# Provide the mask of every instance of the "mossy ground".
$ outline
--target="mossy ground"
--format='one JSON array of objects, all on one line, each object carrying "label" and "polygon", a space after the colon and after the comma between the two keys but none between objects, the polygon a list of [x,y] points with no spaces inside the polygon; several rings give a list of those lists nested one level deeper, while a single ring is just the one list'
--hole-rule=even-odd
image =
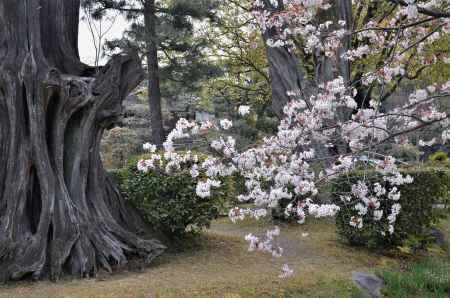
[{"label": "mossy ground", "polygon": [[[65,280],[57,283],[47,282],[19,282],[0,287],[0,298],[38,298],[67,297],[79,298],[90,297],[94,298],[159,297],[220,297],[227,298],[268,297],[358,297],[358,292],[350,281],[351,272],[355,270],[367,272],[399,267],[399,260],[362,249],[348,247],[337,240],[334,224],[327,220],[313,220],[304,225],[287,225],[282,227],[281,244],[286,250],[285,256],[275,260],[264,254],[247,252],[247,246],[242,236],[249,232],[262,231],[272,223],[247,221],[234,226],[225,217],[214,223],[210,230],[198,242],[182,252],[166,254],[149,267],[141,269],[122,270],[111,275],[102,273],[97,279],[83,280]],[[295,274],[291,279],[282,280],[277,277],[283,263],[287,263],[295,270]]]}]

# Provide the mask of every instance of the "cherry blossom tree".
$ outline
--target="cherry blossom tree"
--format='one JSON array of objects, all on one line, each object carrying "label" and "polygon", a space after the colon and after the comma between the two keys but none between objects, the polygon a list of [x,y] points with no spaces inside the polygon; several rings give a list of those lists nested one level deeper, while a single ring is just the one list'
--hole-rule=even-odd
[{"label": "cherry blossom tree", "polygon": [[[253,7],[255,30],[261,30],[267,45],[275,108],[282,118],[276,135],[266,137],[252,148],[239,152],[235,147],[235,140],[225,134],[234,125],[227,118],[216,122],[196,123],[181,119],[164,144],[164,158],[152,150],[151,158],[139,161],[138,167],[142,172],[158,168],[167,174],[179,170],[188,170],[193,177],[198,177],[197,196],[207,199],[220,184],[220,178],[237,172],[246,178],[246,192],[238,196],[238,201],[254,203],[254,208],[233,208],[228,215],[235,221],[250,217],[258,219],[265,216],[283,200],[290,200],[284,213],[295,216],[301,224],[308,216],[317,217],[333,216],[339,211],[339,206],[318,200],[320,186],[330,182],[333,178],[350,172],[363,163],[367,171],[374,171],[383,176],[387,185],[375,184],[363,179],[354,184],[350,193],[340,198],[359,213],[348,224],[356,229],[362,228],[366,219],[388,222],[386,231],[381,231],[385,236],[394,233],[396,218],[401,211],[399,185],[414,183],[411,177],[400,172],[397,161],[380,149],[384,143],[406,143],[410,134],[433,125],[442,132],[439,142],[449,142],[449,115],[439,104],[450,99],[450,81],[438,82],[416,89],[404,103],[386,110],[383,103],[402,78],[413,76],[409,67],[413,61],[427,65],[450,62],[445,54],[438,57],[429,49],[437,42],[448,37],[450,32],[449,3],[443,0],[423,1],[368,1],[370,5],[384,5],[389,8],[381,23],[371,16],[357,29],[351,14],[351,8],[359,10],[361,5],[347,1],[305,0],[254,0]],[[174,151],[175,140],[191,136],[201,136],[210,129],[221,130],[222,136],[211,143],[211,155],[202,162],[192,152],[182,153]],[[249,249],[265,251],[276,257],[282,256],[282,248],[276,245],[276,238],[280,231],[276,227],[263,236],[248,235]],[[313,55],[317,67],[313,78],[302,73],[302,64],[298,57],[299,40],[303,53]],[[352,66],[365,59],[378,56],[383,58],[377,62],[360,69],[357,78],[351,78]],[[391,209],[388,214],[380,210],[380,200],[390,200]],[[281,278],[289,276],[293,271],[287,265],[282,268]],[[252,112],[250,107],[243,107],[238,110],[244,117]]]}]

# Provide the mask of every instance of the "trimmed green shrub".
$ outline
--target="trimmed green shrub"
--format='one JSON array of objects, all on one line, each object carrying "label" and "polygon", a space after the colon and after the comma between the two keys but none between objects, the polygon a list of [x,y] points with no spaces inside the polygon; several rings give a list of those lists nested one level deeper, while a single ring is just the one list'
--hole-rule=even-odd
[{"label": "trimmed green shrub", "polygon": [[135,131],[129,128],[123,127],[116,127],[106,131],[101,143],[101,154],[103,162],[106,168],[120,168],[126,166],[129,157],[132,153],[137,151],[141,147],[140,142],[138,136]]},{"label": "trimmed green shrub", "polygon": [[163,174],[156,171],[151,171],[144,173],[137,170],[136,163],[137,159],[130,162],[129,168],[115,171],[111,173],[117,181],[122,192],[129,201],[142,215],[145,221],[151,225],[155,230],[160,231],[170,238],[175,239],[191,234],[199,233],[203,227],[209,227],[212,220],[217,218],[223,209],[229,190],[231,186],[227,183],[223,183],[222,187],[215,189],[212,196],[208,198],[201,198],[196,195],[196,180],[190,176],[189,171],[184,171],[170,175]]},{"label": "trimmed green shrub", "polygon": [[445,151],[437,151],[429,157],[429,161],[434,164],[441,165],[450,165],[450,159]]},{"label": "trimmed green shrub", "polygon": [[[377,182],[388,189],[392,188],[378,173],[372,172],[355,171],[334,180],[332,188],[333,200],[341,209],[336,216],[336,223],[337,233],[352,245],[363,246],[370,248],[389,248],[401,245],[408,237],[425,237],[427,231],[439,219],[442,212],[434,208],[434,204],[448,200],[450,188],[450,170],[429,168],[425,169],[412,169],[402,170],[402,174],[413,176],[414,183],[398,186],[401,195],[399,201],[388,200],[388,194],[381,196],[379,201],[381,205],[379,209],[383,211],[383,218],[377,221],[369,209],[361,227],[349,225],[352,220],[360,216],[354,205],[358,203],[354,200],[348,201],[342,198],[351,191],[352,185],[362,180],[373,184]],[[394,224],[395,228],[394,233],[388,233],[390,223],[386,217],[391,211],[392,205],[399,202],[401,209]]]}]

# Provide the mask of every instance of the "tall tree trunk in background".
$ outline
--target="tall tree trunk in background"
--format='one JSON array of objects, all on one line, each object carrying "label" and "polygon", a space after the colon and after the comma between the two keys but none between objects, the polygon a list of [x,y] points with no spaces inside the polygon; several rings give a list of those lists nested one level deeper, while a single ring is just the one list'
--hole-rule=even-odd
[{"label": "tall tree trunk in background", "polygon": [[[286,92],[290,91],[300,91],[302,96],[307,99],[315,93],[311,84],[305,77],[304,68],[301,61],[296,57],[294,51],[289,51],[288,47],[272,47],[266,46],[267,55],[269,64],[269,73],[271,81],[272,95],[272,107],[274,111],[279,117],[283,117],[283,108],[290,99]],[[350,66],[348,62],[344,60],[332,61],[322,55],[317,55],[316,60],[317,64],[315,76],[316,82],[319,83],[333,79],[336,75],[340,75],[344,78],[345,82],[350,82]],[[332,1],[333,7],[321,15],[324,20],[331,20],[337,23],[340,19],[346,21],[346,28],[351,31],[352,19],[352,11],[351,0],[341,0],[337,1]],[[278,5],[276,7],[267,0],[263,0],[266,6],[270,11],[283,11],[283,6],[282,1],[278,1]],[[273,29],[263,33],[263,39],[267,42],[268,39],[276,39],[277,32]],[[350,47],[350,36],[343,39],[343,46],[340,50],[339,57]]]},{"label": "tall tree trunk in background", "polygon": [[131,210],[127,209],[119,192],[104,170],[99,153],[99,146],[103,131],[115,121],[121,113],[121,103],[125,96],[142,81],[143,75],[138,58],[123,55],[114,57],[106,66],[97,71],[81,63],[78,57],[77,43],[80,0],[0,0],[0,280],[18,279],[27,276],[58,279],[64,271],[80,277],[94,275],[100,267],[111,270],[111,264],[125,264],[129,255],[140,255],[150,261],[165,249],[157,240],[145,240],[137,236],[136,232],[141,229]]},{"label": "tall tree trunk in background", "polygon": [[[347,35],[341,40],[342,44],[337,53],[336,57],[332,58],[327,57],[321,53],[315,53],[316,62],[315,77],[317,82],[320,83],[326,82],[334,79],[338,76],[341,76],[346,84],[350,84],[351,77],[350,65],[350,61],[340,58],[351,46],[351,36]],[[351,33],[353,22],[352,11],[352,7],[351,0],[340,0],[338,1],[332,1],[332,7],[318,15],[319,22],[324,23],[327,21],[333,21],[334,25],[329,29],[334,30],[342,28],[335,25],[340,21],[345,21],[344,29]]]},{"label": "tall tree trunk in background", "polygon": [[[278,47],[271,47],[267,45],[268,40],[277,40],[278,31],[274,28],[273,28],[262,33],[263,40],[266,44],[266,52],[269,68],[269,75],[271,83],[272,97],[272,111],[281,119],[284,115],[283,108],[292,99],[287,93],[293,91],[298,92],[300,91],[305,98],[309,98],[309,92],[305,75],[302,71],[301,61],[299,61],[294,52],[289,50],[288,46]],[[284,10],[284,6],[283,1],[278,0],[276,4],[268,0],[263,0],[265,8],[266,9],[273,12],[279,12]]]},{"label": "tall tree trunk in background", "polygon": [[[348,86],[352,84],[351,71],[351,65],[349,61],[340,57],[349,50],[351,46],[351,35],[347,35],[341,39],[341,46],[333,59],[328,58],[322,53],[317,53],[315,60],[316,63],[315,76],[317,83],[323,83],[334,79],[339,76],[343,78],[345,84]],[[321,23],[325,23],[327,21],[332,21],[334,25],[329,29],[334,30],[340,29],[343,27],[337,25],[339,21],[345,21],[344,29],[348,32],[352,32],[353,20],[352,5],[351,0],[341,0],[337,1],[331,1],[332,7],[320,14],[319,14],[318,18]],[[333,146],[328,148],[326,154],[334,156],[346,153],[349,151],[348,143],[339,138],[340,134],[336,134]],[[342,107],[337,110],[336,115],[340,122],[344,122],[350,119],[353,109]]]},{"label": "tall tree trunk in background", "polygon": [[[317,92],[313,83],[318,84],[332,80],[338,76],[342,76],[347,85],[351,83],[351,71],[349,62],[343,59],[340,59],[341,55],[349,49],[351,45],[351,36],[346,36],[342,41],[342,46],[339,50],[337,61],[326,57],[320,52],[314,53],[316,65],[315,72],[315,82],[311,82],[305,77],[303,63],[295,56],[295,51],[291,51],[286,47],[272,47],[266,46],[269,65],[269,72],[271,81],[272,95],[272,108],[277,115],[281,118],[283,115],[283,108],[291,98],[286,94],[290,91],[300,91],[302,97],[307,100]],[[323,22],[330,20],[337,24],[340,19],[346,22],[346,29],[351,32],[353,21],[351,0],[340,0],[338,1],[331,1],[332,7],[328,10],[323,12],[318,15],[319,22]],[[315,148],[317,156],[337,155],[348,151],[346,143],[337,141],[335,146],[328,149],[319,144]],[[284,10],[282,1],[277,1],[279,5],[275,6],[269,1],[264,0],[266,7],[273,11],[280,11]],[[351,110],[347,109],[341,109],[338,114],[339,118],[343,121],[347,120],[351,114]],[[275,30],[269,30],[263,33],[263,38],[266,42],[270,39],[277,39]]]},{"label": "tall tree trunk in background", "polygon": [[[274,47],[266,46],[266,50],[269,67],[269,76],[271,81],[272,99],[272,109],[276,115],[280,118],[284,116],[283,110],[284,106],[292,99],[288,95],[288,91],[301,91],[305,97],[309,97],[308,85],[305,79],[305,75],[301,70],[300,62],[292,51],[291,51],[286,47]],[[263,34],[264,41],[266,42],[274,37],[274,33],[270,30]]]},{"label": "tall tree trunk in background", "polygon": [[151,119],[151,135],[153,143],[159,146],[164,142],[164,132],[162,116],[161,101],[160,79],[159,77],[158,54],[158,42],[156,34],[157,17],[156,16],[155,0],[146,0],[144,6],[144,14],[145,28],[147,52],[146,59],[147,57],[148,85],[148,90],[149,104]]}]

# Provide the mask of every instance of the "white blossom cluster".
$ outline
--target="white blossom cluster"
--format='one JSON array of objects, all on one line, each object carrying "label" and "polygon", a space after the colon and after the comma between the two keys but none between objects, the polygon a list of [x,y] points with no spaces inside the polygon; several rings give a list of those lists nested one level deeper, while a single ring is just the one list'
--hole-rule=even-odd
[{"label": "white blossom cluster", "polygon": [[387,230],[380,230],[380,234],[384,236],[394,234],[397,217],[401,210],[400,200],[401,194],[397,186],[414,183],[411,176],[401,174],[395,163],[395,159],[386,156],[385,160],[379,162],[376,166],[376,171],[382,174],[384,182],[369,183],[370,177],[367,178],[368,181],[361,180],[351,186],[351,193],[345,195],[341,195],[341,200],[352,209],[354,214],[351,218],[349,224],[353,227],[360,229],[364,228],[364,223],[373,221],[380,222],[386,222]]},{"label": "white blossom cluster", "polygon": [[249,244],[248,251],[252,252],[255,251],[259,251],[269,253],[274,257],[278,258],[282,256],[283,249],[275,244],[275,238],[280,235],[280,231],[279,227],[275,226],[274,229],[267,231],[265,236],[261,237],[258,237],[252,234],[245,235],[245,239]]}]

